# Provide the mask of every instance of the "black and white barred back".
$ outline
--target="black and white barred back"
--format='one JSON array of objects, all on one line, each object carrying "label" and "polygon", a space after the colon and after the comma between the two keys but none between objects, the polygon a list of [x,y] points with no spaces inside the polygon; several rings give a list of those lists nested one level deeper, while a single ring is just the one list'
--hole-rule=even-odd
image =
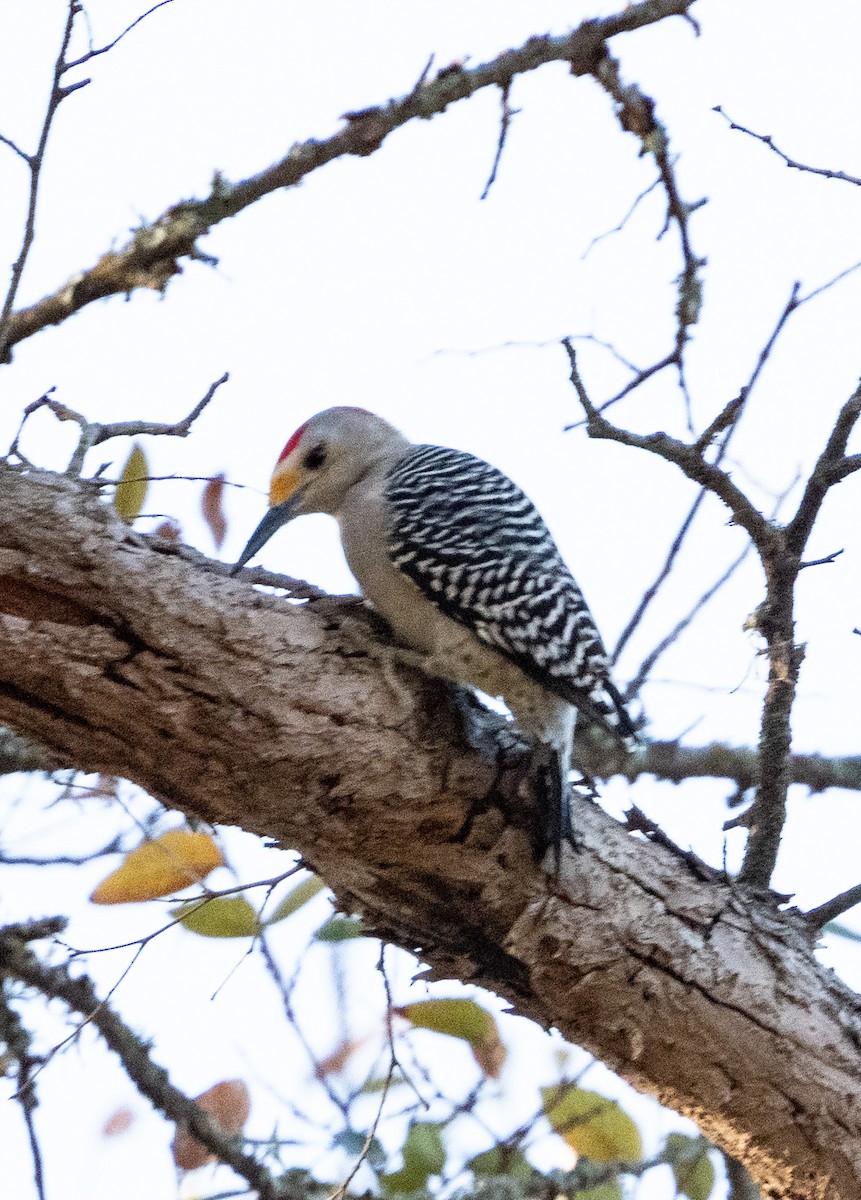
[{"label": "black and white barred back", "polygon": [[497,649],[529,676],[623,740],[635,736],[634,726],[610,677],[608,657],[584,597],[568,569],[540,513],[518,486],[498,469],[470,454],[432,445],[416,445],[392,468],[387,477],[386,498],[389,510],[388,551],[391,559],[443,613],[472,630],[480,641]]}]

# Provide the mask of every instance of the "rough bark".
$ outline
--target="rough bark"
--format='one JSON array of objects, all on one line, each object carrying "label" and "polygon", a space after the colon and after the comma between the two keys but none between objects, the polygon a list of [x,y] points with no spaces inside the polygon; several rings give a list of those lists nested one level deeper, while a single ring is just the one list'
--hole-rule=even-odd
[{"label": "rough bark", "polygon": [[79,767],[132,778],[170,805],[297,846],[349,909],[360,909],[380,935],[420,954],[435,976],[467,979],[509,998],[518,1012],[558,1028],[642,1089],[691,1118],[727,1152],[742,1160],[765,1191],[776,1196],[861,1198],[861,1009],[855,997],[815,960],[807,927],[799,914],[778,912],[774,898],[736,892],[715,873],[627,832],[593,805],[580,805],[581,853],[566,858],[558,886],[533,862],[522,796],[524,752],[493,718],[465,736],[461,711],[442,687],[394,666],[362,606],[341,599],[292,604],[184,559],[176,549],[133,534],[88,489],[61,478],[0,469],[0,721]]}]

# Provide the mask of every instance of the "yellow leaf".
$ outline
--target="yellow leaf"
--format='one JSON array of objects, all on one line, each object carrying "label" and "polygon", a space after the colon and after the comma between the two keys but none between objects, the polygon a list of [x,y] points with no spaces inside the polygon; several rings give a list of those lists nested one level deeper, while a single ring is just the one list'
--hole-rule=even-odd
[{"label": "yellow leaf", "polygon": [[142,510],[148,489],[148,464],[144,453],[139,445],[135,443],[123,468],[113,498],[114,507],[123,520],[131,524]]},{"label": "yellow leaf", "polygon": [[642,1144],[639,1130],[631,1118],[613,1101],[595,1092],[573,1085],[543,1088],[541,1093],[544,1111],[552,1127],[579,1155],[597,1162],[621,1161],[626,1162],[639,1162],[642,1158]]},{"label": "yellow leaf", "polygon": [[113,904],[144,901],[171,894],[203,879],[216,867],[223,864],[224,860],[220,850],[208,834],[177,828],[153,840],[147,841],[127,855],[122,865],[99,884],[90,897],[92,902],[98,904]]},{"label": "yellow leaf", "polygon": [[393,1009],[394,1013],[410,1021],[414,1026],[431,1030],[467,1041],[479,1066],[490,1077],[497,1078],[506,1058],[506,1049],[500,1037],[495,1018],[472,1000],[455,998],[424,1001]]},{"label": "yellow leaf", "polygon": [[173,910],[172,914],[187,929],[202,936],[216,938],[253,937],[260,932],[260,924],[257,912],[244,896],[230,896],[201,901],[191,901]]}]

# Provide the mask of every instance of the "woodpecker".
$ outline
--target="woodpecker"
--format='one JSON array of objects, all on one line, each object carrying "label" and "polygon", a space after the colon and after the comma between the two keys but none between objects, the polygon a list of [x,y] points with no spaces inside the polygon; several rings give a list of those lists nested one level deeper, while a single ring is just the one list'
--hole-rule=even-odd
[{"label": "woodpecker", "polygon": [[549,792],[548,838],[558,874],[562,839],[572,840],[567,784],[577,712],[629,747],[636,737],[634,725],[610,676],[609,660],[590,611],[538,510],[516,484],[498,469],[471,454],[435,445],[414,444],[381,417],[357,407],[334,407],[317,414],[295,431],[280,454],[271,479],[269,511],[250,538],[233,570],[242,568],[282,525],[301,515],[326,512],[337,519],[346,559],[366,598],[387,621],[409,660],[430,674],[503,699],[518,725],[544,753]]}]

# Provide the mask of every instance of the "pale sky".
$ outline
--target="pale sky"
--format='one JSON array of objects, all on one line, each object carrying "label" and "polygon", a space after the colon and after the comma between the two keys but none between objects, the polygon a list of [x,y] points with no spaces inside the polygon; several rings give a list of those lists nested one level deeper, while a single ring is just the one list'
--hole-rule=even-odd
[{"label": "pale sky", "polygon": [[[695,491],[669,464],[562,429],[580,417],[560,337],[593,334],[642,367],[669,351],[680,256],[674,229],[656,242],[665,214],[660,190],[645,198],[624,230],[586,251],[595,236],[615,227],[656,173],[596,83],[555,64],[515,80],[510,101],[517,110],[493,190],[481,201],[498,138],[499,95],[487,92],[395,133],[374,156],[338,161],[218,227],[202,244],[220,265],[186,264],[163,298],[150,293],[102,302],[19,346],[1,378],[0,445],[10,443],[24,406],[54,385],[57,398],[95,420],[179,420],[226,369],[232,374],[187,441],[145,440],[155,474],[217,472],[257,490],[230,492],[227,561],[235,558],[263,511],[270,468],[291,431],[316,410],[344,401],[377,410],[416,439],[467,448],[508,471],[542,508],[611,646],[658,568]],[[476,63],[536,33],[559,32],[616,6],[539,0],[488,4],[175,0],[85,69],[93,82],[64,102],[51,137],[32,251],[18,303],[39,299],[178,200],[205,194],[216,169],[234,181],[279,159],[294,141],[334,133],[343,113],[410,91],[432,52],[436,69],[457,58]],[[653,97],[670,137],[683,198],[709,201],[689,218],[694,249],[704,259],[705,302],[686,360],[696,426],[702,429],[746,381],[797,279],[808,293],[861,258],[858,187],[789,170],[765,146],[730,129],[715,105],[805,163],[861,176],[857,48],[861,17],[848,5],[703,0],[693,8],[703,36],[679,19],[614,39],[623,74]],[[733,477],[766,508],[810,467],[859,375],[860,270],[794,314],[745,412],[731,455]],[[798,639],[808,644],[794,726],[798,751],[858,753],[861,598],[861,476],[830,495],[810,548],[812,558],[845,549],[836,563],[804,573],[798,593]],[[754,743],[766,667],[743,621],[763,597],[753,558],[660,664],[644,696],[653,736]],[[185,954],[155,946],[120,995],[130,1022],[156,1033],[159,1055],[191,1093],[215,1081],[201,1060],[215,1041],[230,1063],[216,1074],[251,1072],[240,1016],[250,1003],[244,977],[208,1000],[238,955],[204,946],[192,964]],[[857,882],[858,793],[795,794],[775,885],[808,907]],[[0,10],[0,131],[29,150],[37,136],[66,6],[5,0]],[[41,1117],[46,1131],[66,1122],[65,1152],[83,1175],[88,1200],[116,1194],[116,1171],[125,1197],[172,1195],[165,1174],[128,1179],[129,1141],[106,1150],[73,1099],[81,1058],[75,1050],[52,1069]],[[745,543],[710,501],[671,583],[620,661],[622,681]],[[45,896],[46,877],[14,877],[17,894],[4,893],[4,917],[74,907],[73,945],[105,945],[151,926],[150,909],[92,913],[84,900],[104,867],[56,876],[57,894]],[[687,787],[643,783],[635,797],[681,843],[720,863],[728,782]],[[259,561],[337,591],[353,590],[330,520],[311,517],[278,534]],[[684,413],[672,372],[664,372],[611,412],[622,425],[685,435]],[[0,145],[0,262],[17,256],[25,196],[23,163]],[[200,484],[154,485],[146,509],[175,514],[192,545],[213,548],[198,514]],[[9,823],[8,852],[37,853],[80,836],[54,815],[29,825],[22,806]],[[39,465],[63,468],[75,433],[43,412],[33,422],[22,448]],[[582,343],[580,368],[596,402],[614,393],[628,376],[605,350]],[[142,10],[126,0],[88,4],[96,45],[109,40]],[[861,984],[861,955],[844,941],[828,953],[848,981]],[[21,1145],[19,1112],[0,1113],[0,1139]],[[94,450],[87,467],[125,459],[126,441]],[[86,964],[104,988],[120,968],[105,955]],[[110,1073],[97,1121],[117,1106],[122,1084]],[[239,838],[235,858],[260,874],[260,852]],[[616,780],[604,790],[611,811],[624,808],[629,791]],[[137,1128],[134,1154],[146,1154],[155,1125]],[[20,1196],[30,1197],[30,1163],[22,1152]],[[728,838],[728,863],[738,863],[741,836]]]}]

